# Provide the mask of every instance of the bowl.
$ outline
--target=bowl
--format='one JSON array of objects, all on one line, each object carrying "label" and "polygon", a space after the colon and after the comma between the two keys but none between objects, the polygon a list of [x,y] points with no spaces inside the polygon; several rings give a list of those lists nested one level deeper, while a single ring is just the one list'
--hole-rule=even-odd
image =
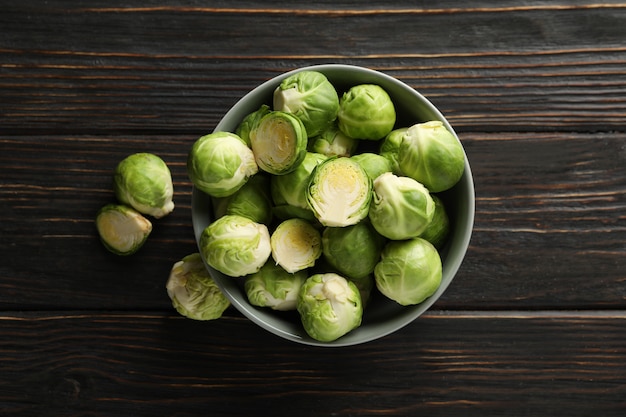
[{"label": "bowl", "polygon": [[[266,308],[259,308],[249,303],[240,280],[224,275],[207,265],[209,271],[225,295],[239,312],[264,329],[289,341],[315,346],[336,347],[356,345],[372,341],[391,334],[411,323],[431,307],[442,295],[454,278],[463,260],[470,241],[473,226],[475,201],[473,180],[469,163],[466,156],[464,175],[454,187],[442,193],[438,193],[446,206],[451,223],[451,230],[446,244],[440,251],[443,267],[441,284],[434,294],[418,305],[402,306],[381,295],[372,298],[364,312],[361,326],[333,342],[320,342],[308,336],[301,324],[297,312],[279,312]],[[273,92],[283,79],[299,71],[310,70],[322,72],[336,88],[340,97],[351,86],[368,83],[377,84],[386,90],[394,102],[397,114],[396,128],[410,126],[416,123],[432,120],[439,120],[456,136],[454,130],[438,109],[412,87],[384,73],[363,67],[339,64],[327,64],[304,67],[279,75],[263,83],[242,97],[224,116],[214,130],[234,132],[237,126],[246,115],[256,110],[264,103],[271,106]],[[192,220],[196,241],[199,242],[201,233],[213,220],[210,196],[194,188],[192,192]]]}]

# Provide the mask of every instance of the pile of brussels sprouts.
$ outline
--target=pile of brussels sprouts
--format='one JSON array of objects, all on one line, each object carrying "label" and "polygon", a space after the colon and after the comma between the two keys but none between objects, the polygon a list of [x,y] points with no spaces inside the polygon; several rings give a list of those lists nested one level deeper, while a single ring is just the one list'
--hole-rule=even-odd
[{"label": "pile of brussels sprouts", "polygon": [[262,308],[297,311],[305,331],[317,341],[333,341],[361,325],[364,308],[375,290],[402,305],[419,304],[434,293],[441,283],[442,262],[438,251],[446,241],[450,226],[445,207],[437,194],[454,186],[464,172],[464,152],[456,137],[439,121],[419,122],[411,126],[396,127],[396,109],[388,93],[376,84],[353,85],[341,96],[324,74],[314,71],[301,71],[289,76],[274,91],[272,105],[264,104],[244,118],[234,132],[218,131],[199,138],[189,152],[187,164],[188,175],[196,188],[212,197],[215,218],[200,235],[199,250],[207,264],[226,275],[242,281],[242,288],[251,304]]}]

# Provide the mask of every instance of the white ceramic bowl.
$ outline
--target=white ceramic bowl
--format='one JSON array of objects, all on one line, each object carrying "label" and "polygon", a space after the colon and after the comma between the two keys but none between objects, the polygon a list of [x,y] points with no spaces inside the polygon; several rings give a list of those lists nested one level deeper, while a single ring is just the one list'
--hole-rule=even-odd
[{"label": "white ceramic bowl", "polygon": [[[462,262],[469,244],[473,226],[475,205],[474,186],[469,163],[466,156],[465,170],[461,180],[451,189],[439,194],[444,202],[451,221],[451,232],[446,245],[440,252],[443,265],[443,273],[441,285],[435,293],[419,305],[401,306],[379,294],[371,300],[365,310],[361,326],[344,336],[332,342],[320,342],[308,336],[301,325],[297,312],[277,312],[270,309],[254,307],[248,301],[240,280],[229,277],[207,266],[217,283],[236,309],[259,326],[285,339],[302,344],[321,346],[350,346],[374,340],[390,334],[404,327],[416,319],[435,303],[452,281]],[[214,131],[234,131],[243,118],[265,103],[271,106],[273,92],[283,79],[296,72],[306,70],[314,70],[325,74],[338,91],[339,97],[352,86],[366,83],[377,84],[384,88],[393,100],[397,114],[396,127],[408,127],[416,123],[432,120],[440,120],[456,136],[453,129],[441,113],[426,98],[406,84],[386,74],[363,67],[335,64],[305,67],[279,75],[263,83],[241,98],[225,115],[216,127]],[[198,242],[202,232],[213,220],[210,197],[194,187],[192,198],[192,218],[195,236]]]}]

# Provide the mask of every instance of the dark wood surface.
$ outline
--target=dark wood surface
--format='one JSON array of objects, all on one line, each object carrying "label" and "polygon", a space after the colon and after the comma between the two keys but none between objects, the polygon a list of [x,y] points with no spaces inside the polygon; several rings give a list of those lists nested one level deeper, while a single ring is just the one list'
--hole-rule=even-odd
[{"label": "dark wood surface", "polygon": [[[0,415],[5,416],[410,416],[624,416],[626,407],[626,3],[578,1],[315,2],[199,1],[0,1],[0,349]],[[411,85],[438,106],[458,132],[471,163],[476,187],[476,222],[468,254],[450,288],[428,313],[393,335],[353,348],[323,349],[291,344],[259,328],[232,308],[219,320],[202,323],[184,319],[173,310],[164,288],[172,264],[196,249],[191,224],[191,185],[185,171],[186,154],[194,140],[211,130],[232,104],[262,81],[299,66],[330,62],[360,65],[385,72]],[[169,164],[174,178],[176,210],[157,222],[148,243],[132,258],[109,255],[99,242],[93,225],[96,210],[112,199],[111,174],[116,163],[127,154],[142,151],[157,153]]]}]

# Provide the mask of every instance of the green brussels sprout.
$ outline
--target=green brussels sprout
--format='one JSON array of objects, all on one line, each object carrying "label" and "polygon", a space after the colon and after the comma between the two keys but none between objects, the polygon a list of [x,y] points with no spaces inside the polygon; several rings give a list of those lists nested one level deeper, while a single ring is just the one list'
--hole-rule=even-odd
[{"label": "green brussels sprout", "polygon": [[373,196],[369,212],[369,218],[376,231],[385,237],[394,240],[400,240],[418,237],[427,227],[434,215],[435,204],[428,190],[420,183],[409,177],[401,177],[389,172],[379,176],[373,183]]},{"label": "green brussels sprout", "polygon": [[252,151],[239,136],[228,132],[215,132],[201,137],[195,141],[188,155],[187,164],[188,175],[194,186],[203,192],[214,197],[225,197],[233,194],[243,186],[251,176],[259,171]]},{"label": "green brussels sprout", "polygon": [[312,172],[307,193],[307,201],[315,216],[323,226],[340,227],[355,224],[367,217],[372,195],[372,181],[362,167],[356,162],[349,158],[339,157],[334,157],[321,162]]},{"label": "green brussels sprout", "polygon": [[273,110],[291,113],[298,117],[304,125],[308,136],[312,137],[319,134],[330,126],[336,119],[339,107],[339,100],[337,92],[325,75],[316,71],[302,71],[286,77],[275,90],[273,96]]},{"label": "green brussels sprout", "polygon": [[247,275],[258,271],[271,256],[270,235],[266,225],[257,223],[250,219],[239,215],[225,215],[208,225],[201,234],[199,245],[201,253],[208,264],[213,268],[231,277],[238,277]]},{"label": "green brussels sprout", "polygon": [[251,177],[240,189],[230,196],[221,198],[214,198],[215,216],[217,218],[227,214],[234,214],[246,217],[258,223],[269,224],[273,216],[273,207],[270,194],[270,179],[264,175],[258,174]]},{"label": "green brussels sprout", "polygon": [[376,286],[382,294],[401,305],[412,305],[419,304],[434,293],[440,285],[442,277],[442,264],[439,253],[433,245],[421,238],[413,238],[408,240],[388,242],[382,252],[380,261],[376,266],[374,271]]},{"label": "green brussels sprout", "polygon": [[269,106],[265,104],[262,104],[259,109],[247,115],[242,121],[236,128],[235,133],[237,135],[245,142],[248,147],[251,147],[250,133],[258,123],[262,117],[269,113],[271,110]]},{"label": "green brussels sprout", "polygon": [[391,99],[387,93],[382,87],[372,84],[361,84],[351,88],[341,97],[338,118],[338,125],[341,131],[348,136],[358,139],[377,140],[384,138],[394,127],[396,119],[396,113],[394,105]]},{"label": "green brussels sprout", "polygon": [[358,140],[350,137],[341,132],[336,124],[334,124],[315,137],[309,139],[308,150],[312,152],[323,154],[329,157],[336,156],[340,156],[349,157],[355,152],[358,145]]},{"label": "green brussels sprout", "polygon": [[152,230],[152,226],[151,222],[137,211],[130,207],[119,204],[107,204],[97,212],[95,224],[102,243],[109,251],[115,254],[124,256],[133,254],[142,247]]},{"label": "green brussels sprout", "polygon": [[130,206],[139,212],[157,218],[162,218],[174,210],[173,195],[173,187],[171,173],[165,162],[156,155],[149,153],[137,153],[128,156],[118,163],[114,172],[113,183],[114,192],[119,202]]},{"label": "green brussels sprout", "polygon": [[256,126],[250,133],[251,147],[259,168],[271,174],[282,175],[293,171],[303,160],[307,151],[307,134],[303,124],[297,117],[292,114],[280,111],[273,111],[262,117]]},{"label": "green brussels sprout", "polygon": [[291,218],[280,223],[272,234],[270,240],[272,252],[272,256],[276,263],[288,272],[293,273],[313,266],[322,253],[321,242],[321,237],[318,230],[305,220],[298,218]]},{"label": "green brussels sprout", "polygon": [[230,306],[230,302],[222,292],[206,268],[199,252],[184,257],[173,265],[166,286],[167,293],[176,311],[183,316],[195,320],[212,320],[220,318],[225,310]]},{"label": "green brussels sprout", "polygon": [[363,311],[362,302],[359,290],[354,283],[335,273],[314,274],[307,279],[300,289],[297,306],[303,326],[308,335],[319,341],[326,342],[334,341],[361,325]]},{"label": "green brussels sprout", "polygon": [[324,257],[329,264],[344,276],[352,280],[364,277],[372,273],[376,264],[378,263],[382,249],[385,243],[385,239],[379,234],[374,229],[368,222],[363,221],[354,225],[343,227],[329,227],[325,228],[322,234],[322,249]]},{"label": "green brussels sprout", "polygon": [[283,311],[296,310],[299,291],[308,276],[305,270],[292,273],[287,272],[280,266],[269,260],[259,271],[247,276],[244,283],[244,289],[249,302],[253,305],[260,307],[268,307],[274,310]]},{"label": "green brussels sprout", "polygon": [[388,172],[392,172],[393,168],[392,163],[389,159],[381,155],[373,153],[365,152],[352,156],[351,159],[359,163],[366,172],[371,179],[374,180],[383,173]]},{"label": "green brussels sprout", "polygon": [[433,193],[444,191],[455,185],[460,179],[464,171],[465,156],[461,145],[454,135],[439,121],[430,121],[411,126],[404,135],[399,150],[399,167],[404,174],[422,183]]},{"label": "green brussels sprout", "polygon": [[440,197],[433,194],[430,195],[435,203],[435,209],[433,218],[426,228],[419,237],[420,237],[428,241],[435,246],[438,250],[442,248],[446,241],[450,231],[450,221],[444,204]]},{"label": "green brussels sprout", "polygon": [[307,190],[311,173],[317,165],[327,159],[325,155],[317,153],[307,152],[304,159],[300,165],[293,171],[284,175],[272,176],[270,180],[270,188],[272,199],[274,203],[274,214],[280,219],[285,219],[293,217],[298,217],[313,221],[315,217],[308,205],[306,195]]},{"label": "green brussels sprout", "polygon": [[363,309],[365,310],[371,298],[372,292],[375,287],[375,281],[374,276],[375,275],[371,274],[360,278],[347,278],[356,286],[359,291],[362,303]]},{"label": "green brussels sprout", "polygon": [[392,172],[397,175],[403,175],[400,169],[399,164],[399,151],[401,142],[404,135],[409,128],[405,127],[403,128],[399,128],[391,131],[383,140],[380,147],[379,154],[385,157],[390,160],[392,167]]}]

